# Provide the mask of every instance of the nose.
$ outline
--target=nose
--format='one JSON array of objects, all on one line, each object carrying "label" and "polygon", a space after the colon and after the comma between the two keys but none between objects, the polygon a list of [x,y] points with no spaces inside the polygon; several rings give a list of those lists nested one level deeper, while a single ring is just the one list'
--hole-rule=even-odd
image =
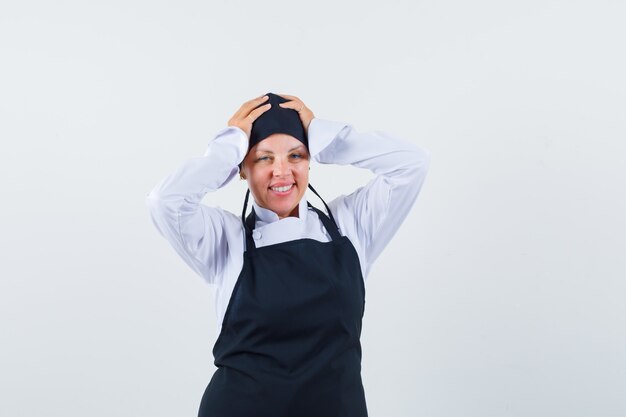
[{"label": "nose", "polygon": [[289,175],[290,171],[290,168],[288,163],[280,158],[277,158],[274,164],[273,171],[273,175],[276,177],[283,177]]}]

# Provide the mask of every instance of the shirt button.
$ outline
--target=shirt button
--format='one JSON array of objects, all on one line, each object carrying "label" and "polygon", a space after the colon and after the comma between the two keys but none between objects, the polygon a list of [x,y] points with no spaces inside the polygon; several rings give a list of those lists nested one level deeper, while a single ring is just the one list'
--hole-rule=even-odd
[{"label": "shirt button", "polygon": [[261,237],[262,236],[260,232],[256,230],[254,230],[253,233],[253,237],[255,240],[259,240]]}]

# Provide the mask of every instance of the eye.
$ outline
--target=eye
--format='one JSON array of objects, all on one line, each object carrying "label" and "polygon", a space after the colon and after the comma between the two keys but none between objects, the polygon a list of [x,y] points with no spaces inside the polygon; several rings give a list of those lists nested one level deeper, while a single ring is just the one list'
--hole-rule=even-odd
[{"label": "eye", "polygon": [[262,156],[258,158],[257,157],[256,161],[262,161],[269,160],[269,156]]},{"label": "eye", "polygon": [[298,153],[295,153],[291,155],[292,157],[297,158],[302,158],[302,155]]}]

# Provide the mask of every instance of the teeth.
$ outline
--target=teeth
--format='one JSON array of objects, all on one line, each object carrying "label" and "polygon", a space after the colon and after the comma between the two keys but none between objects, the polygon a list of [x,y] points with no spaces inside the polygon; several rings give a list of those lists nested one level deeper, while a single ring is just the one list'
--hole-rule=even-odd
[{"label": "teeth", "polygon": [[292,183],[291,185],[279,187],[271,187],[272,190],[279,192],[284,192],[290,190],[293,185]]}]

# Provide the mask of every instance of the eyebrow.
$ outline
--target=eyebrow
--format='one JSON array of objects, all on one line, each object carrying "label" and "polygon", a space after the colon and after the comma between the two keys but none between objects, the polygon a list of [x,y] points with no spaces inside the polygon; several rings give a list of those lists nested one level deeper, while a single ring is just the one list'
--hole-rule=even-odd
[{"label": "eyebrow", "polygon": [[[257,152],[260,152],[274,154],[274,152],[270,150],[264,149],[257,149]],[[300,149],[305,147],[303,145],[299,145],[297,146],[292,148],[287,152],[289,152]]]}]

